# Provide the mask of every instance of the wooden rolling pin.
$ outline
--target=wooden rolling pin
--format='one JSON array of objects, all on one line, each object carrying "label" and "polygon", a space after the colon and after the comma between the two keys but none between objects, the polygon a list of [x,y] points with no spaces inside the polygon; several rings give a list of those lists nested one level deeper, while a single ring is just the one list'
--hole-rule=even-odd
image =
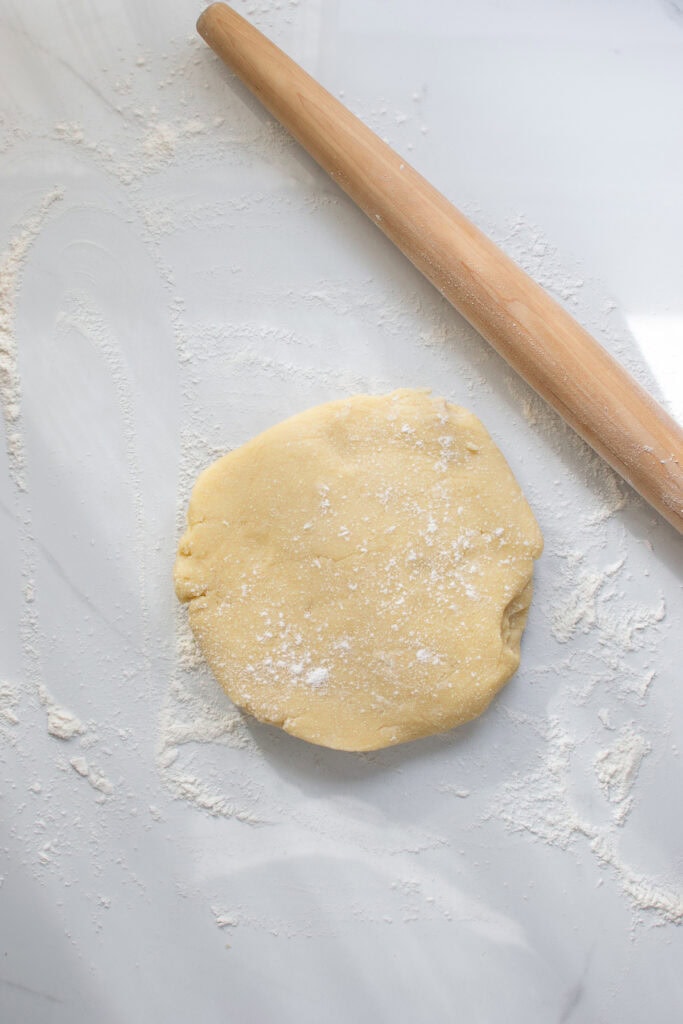
[{"label": "wooden rolling pin", "polygon": [[571,316],[396,153],[285,54],[226,4],[214,3],[200,16],[197,26],[200,35],[351,198],[474,327],[553,408],[678,531],[683,533],[683,432],[673,419]]}]

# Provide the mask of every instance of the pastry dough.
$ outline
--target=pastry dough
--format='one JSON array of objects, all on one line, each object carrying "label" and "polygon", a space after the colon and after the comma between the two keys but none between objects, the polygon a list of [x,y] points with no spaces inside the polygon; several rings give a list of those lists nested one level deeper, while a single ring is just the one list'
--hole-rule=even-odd
[{"label": "pastry dough", "polygon": [[274,427],[209,466],[196,481],[174,572],[178,598],[189,605],[190,623],[208,663],[232,700],[251,714],[310,742],[344,750],[371,750],[447,730],[480,714],[518,666],[520,641],[531,597],[533,561],[542,551],[541,534],[532,513],[503,456],[475,415],[422,391],[401,390],[382,397],[360,396],[315,407]]}]

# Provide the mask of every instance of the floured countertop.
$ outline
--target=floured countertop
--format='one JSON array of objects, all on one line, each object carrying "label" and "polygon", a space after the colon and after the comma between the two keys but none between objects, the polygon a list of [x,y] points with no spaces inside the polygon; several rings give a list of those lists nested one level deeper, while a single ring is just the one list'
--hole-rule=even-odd
[{"label": "floured countertop", "polygon": [[[672,1021],[680,1012],[683,945],[683,827],[680,746],[681,541],[496,356],[252,100],[193,33],[198,3],[128,5],[98,0],[84,10],[43,10],[6,1],[0,64],[0,385],[4,426],[0,479],[2,538],[0,684],[0,1019],[26,1022],[345,1021]],[[448,735],[367,755],[343,754],[307,745],[237,713],[202,663],[174,595],[171,572],[192,481],[213,458],[298,410],[340,396],[424,386],[479,415],[506,456],[538,518],[546,540],[518,673],[482,718]],[[284,0],[235,5],[397,148],[558,298],[680,419],[683,410],[681,274],[683,142],[674,126],[683,82],[683,7],[673,0],[618,11],[606,0],[580,6],[528,1],[421,5],[370,3]]]}]

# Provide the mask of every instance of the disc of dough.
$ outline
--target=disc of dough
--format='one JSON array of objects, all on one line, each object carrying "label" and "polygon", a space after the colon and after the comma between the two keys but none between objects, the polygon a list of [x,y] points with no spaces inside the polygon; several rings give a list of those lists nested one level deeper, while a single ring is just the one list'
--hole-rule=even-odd
[{"label": "disc of dough", "polygon": [[190,623],[211,669],[232,700],[257,718],[313,743],[343,750],[368,751],[447,730],[479,715],[519,665],[520,640],[531,599],[533,562],[542,551],[542,536],[531,511],[504,458],[476,416],[424,391],[400,390],[385,396],[358,396],[315,407],[272,428],[210,465],[196,481],[175,567],[175,589],[180,600],[188,603]]}]

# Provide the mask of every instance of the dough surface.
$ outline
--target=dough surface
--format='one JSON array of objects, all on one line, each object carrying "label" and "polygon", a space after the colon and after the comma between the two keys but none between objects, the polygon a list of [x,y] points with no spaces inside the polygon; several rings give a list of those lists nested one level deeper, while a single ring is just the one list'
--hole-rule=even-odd
[{"label": "dough surface", "polygon": [[532,513],[503,456],[475,416],[424,391],[401,390],[382,397],[360,396],[315,407],[270,429],[208,467],[195,483],[174,572],[178,599],[188,603],[190,623],[208,663],[231,699],[256,717],[311,742],[341,750],[368,751],[447,730],[479,715],[519,665],[519,646],[531,598],[533,562],[542,552],[542,537]]}]

